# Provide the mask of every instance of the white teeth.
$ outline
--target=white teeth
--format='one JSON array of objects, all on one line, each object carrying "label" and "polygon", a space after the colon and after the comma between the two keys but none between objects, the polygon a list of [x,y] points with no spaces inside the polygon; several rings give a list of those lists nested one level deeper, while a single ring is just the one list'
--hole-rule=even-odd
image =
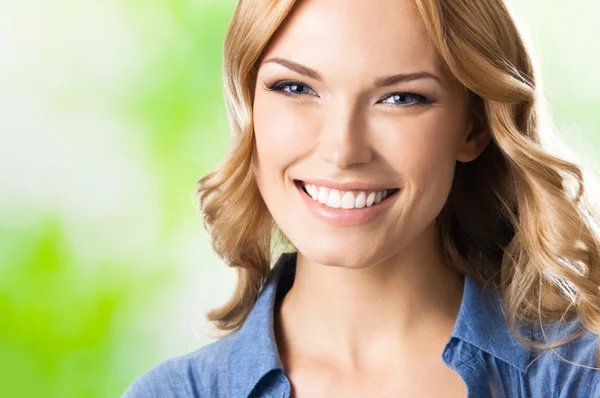
[{"label": "white teeth", "polygon": [[319,187],[318,190],[318,201],[324,204],[326,204],[328,200],[329,194],[329,189],[324,187]]},{"label": "white teeth", "polygon": [[356,198],[355,203],[355,207],[358,208],[363,208],[366,204],[366,196],[365,192],[361,191]]},{"label": "white teeth", "polygon": [[367,197],[366,202],[366,206],[369,207],[373,205],[375,199],[376,193],[371,191]]},{"label": "white teeth", "polygon": [[356,194],[352,191],[340,191],[336,189],[332,189],[311,184],[303,184],[306,191],[312,199],[333,208],[337,208],[348,209],[370,207],[375,204],[379,203],[387,197],[389,191],[385,190],[377,191],[360,191]]},{"label": "white teeth", "polygon": [[341,206],[341,198],[340,193],[337,189],[333,189],[331,190],[330,190],[328,199],[326,205],[330,207],[336,208],[340,208]]},{"label": "white teeth", "polygon": [[314,185],[310,185],[310,189],[311,197],[315,200],[319,199],[318,198],[318,188],[315,186]]},{"label": "white teeth", "polygon": [[342,197],[341,202],[341,208],[346,209],[351,209],[355,207],[355,197],[352,191],[346,191]]},{"label": "white teeth", "polygon": [[382,193],[380,190],[378,193],[377,191],[374,201],[374,203],[379,203],[382,199]]},{"label": "white teeth", "polygon": [[309,195],[310,196],[314,199],[314,193],[312,185],[305,185],[305,189]]}]

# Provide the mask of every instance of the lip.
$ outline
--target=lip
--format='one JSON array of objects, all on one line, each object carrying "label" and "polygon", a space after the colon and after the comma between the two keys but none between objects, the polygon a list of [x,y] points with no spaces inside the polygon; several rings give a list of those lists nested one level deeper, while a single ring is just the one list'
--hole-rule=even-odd
[{"label": "lip", "polygon": [[[317,184],[312,181],[324,181],[318,180],[305,181],[295,180],[294,183],[302,199],[310,213],[318,220],[333,226],[347,227],[364,225],[383,213],[394,203],[402,191],[401,189],[392,194],[380,202],[369,207],[365,207],[358,209],[353,209],[331,208],[311,198],[303,189],[302,182]],[[337,184],[329,185],[328,182],[321,185],[342,190],[351,190],[351,188],[362,190],[382,190],[387,188],[380,188],[373,185],[369,185],[377,189],[370,188],[368,189],[362,188],[369,184],[356,184],[352,183],[346,184]],[[345,188],[334,188],[342,186]]]}]

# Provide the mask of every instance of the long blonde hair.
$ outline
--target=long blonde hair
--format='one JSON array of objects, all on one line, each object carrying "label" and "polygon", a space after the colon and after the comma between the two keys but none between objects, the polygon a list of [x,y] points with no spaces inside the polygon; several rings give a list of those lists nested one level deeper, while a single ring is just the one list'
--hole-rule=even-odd
[{"label": "long blonde hair", "polygon": [[[445,253],[457,270],[501,291],[511,327],[517,338],[538,348],[553,348],[576,337],[559,342],[536,345],[519,334],[517,326],[521,322],[548,324],[575,317],[580,319],[585,330],[600,334],[600,227],[600,214],[585,189],[583,168],[550,152],[543,138],[551,133],[533,65],[521,35],[502,0],[415,0],[430,37],[445,64],[469,92],[472,120],[491,133],[492,141],[475,161],[457,164],[451,194],[436,221]],[[251,168],[254,145],[252,112],[253,94],[259,61],[271,38],[294,7],[295,0],[239,0],[224,43],[223,76],[232,136],[230,154],[218,167],[197,182],[197,198],[216,253],[230,266],[236,268],[239,277],[235,294],[226,305],[208,312],[208,318],[222,331],[229,332],[239,328],[253,306],[270,272],[275,237],[281,237],[256,185]]]}]

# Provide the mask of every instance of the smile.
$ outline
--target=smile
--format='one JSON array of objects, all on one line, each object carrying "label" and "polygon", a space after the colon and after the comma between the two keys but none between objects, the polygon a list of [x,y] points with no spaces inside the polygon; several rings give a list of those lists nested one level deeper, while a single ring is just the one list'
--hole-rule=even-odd
[{"label": "smile", "polygon": [[358,226],[369,222],[380,214],[385,214],[402,190],[397,188],[381,189],[377,186],[369,186],[369,184],[338,184],[334,187],[319,185],[298,180],[294,180],[297,189],[309,211],[316,219],[331,225],[340,226]]},{"label": "smile", "polygon": [[315,201],[317,201],[326,206],[331,208],[352,209],[360,209],[366,207],[370,207],[379,203],[399,191],[398,188],[373,191],[363,190],[350,190],[344,191],[323,186],[319,186],[300,182],[303,191]]}]

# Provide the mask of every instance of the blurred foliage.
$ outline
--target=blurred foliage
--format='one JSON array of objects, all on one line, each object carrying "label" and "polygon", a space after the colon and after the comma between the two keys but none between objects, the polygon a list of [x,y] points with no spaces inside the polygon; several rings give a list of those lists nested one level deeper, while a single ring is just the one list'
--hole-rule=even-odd
[{"label": "blurred foliage", "polygon": [[[136,21],[140,34],[148,41],[146,45],[150,47],[160,37],[164,38],[161,49],[134,83],[133,96],[124,108],[129,116],[134,116],[142,126],[152,158],[153,173],[161,183],[159,191],[163,198],[164,210],[168,212],[168,218],[179,218],[182,214],[176,212],[182,197],[188,197],[189,183],[213,166],[223,157],[227,136],[227,122],[225,112],[225,103],[222,97],[221,62],[222,44],[235,4],[231,2],[204,2],[181,0],[156,3],[137,3],[129,10],[131,19]],[[156,25],[161,26],[165,29],[156,36]],[[178,185],[182,190],[172,188]]]},{"label": "blurred foliage", "polygon": [[[127,256],[112,253],[104,241],[98,240],[96,251],[106,250],[106,255],[95,253],[90,256],[76,247],[77,240],[72,233],[103,236],[82,219],[79,224],[54,206],[25,208],[18,202],[4,203],[0,228],[0,253],[2,260],[0,286],[0,396],[21,397],[100,397],[119,396],[133,379],[161,358],[160,350],[156,343],[158,333],[145,333],[146,329],[159,326],[143,308],[161,308],[154,303],[162,297],[157,292],[176,281],[173,265],[177,261],[171,247],[190,216],[195,212],[191,198],[195,181],[222,157],[227,141],[227,129],[221,90],[221,45],[235,3],[228,2],[161,1],[120,4],[109,3],[107,8],[127,20],[127,39],[141,46],[135,55],[142,60],[122,86],[109,95],[110,113],[122,121],[127,135],[139,135],[147,168],[140,171],[151,177],[160,208],[158,232],[149,239],[153,246]],[[92,19],[90,30],[111,30],[114,16],[108,12]],[[86,111],[102,117],[102,109],[91,101]],[[87,56],[68,49],[64,55],[75,60]],[[45,29],[60,30],[55,21],[46,21]],[[142,220],[145,210],[143,204],[133,220]],[[59,139],[61,131],[48,130],[43,132]],[[62,2],[62,12],[69,13],[72,5]],[[73,102],[64,102],[59,106],[68,111]],[[49,91],[49,96],[60,97],[63,91]],[[78,95],[92,98],[96,93],[85,92]],[[112,161],[115,154],[106,153],[106,161]],[[127,195],[122,191],[113,191],[112,195]],[[121,233],[115,222],[113,234]],[[78,74],[74,68],[63,73]],[[127,241],[133,237],[124,235],[120,239]]]},{"label": "blurred foliage", "polygon": [[[1,253],[9,255],[10,267],[3,270],[0,286],[0,307],[3,325],[0,329],[0,372],[3,380],[1,389],[3,396],[18,397],[55,396],[60,397],[117,396],[130,379],[125,367],[117,361],[115,349],[121,346],[122,328],[127,327],[127,309],[123,307],[134,282],[134,277],[122,262],[107,260],[99,264],[86,264],[95,271],[86,274],[81,271],[62,232],[60,221],[50,215],[26,230],[4,229],[0,232],[0,242],[8,243]],[[164,274],[142,280],[147,289],[165,282]]]}]

